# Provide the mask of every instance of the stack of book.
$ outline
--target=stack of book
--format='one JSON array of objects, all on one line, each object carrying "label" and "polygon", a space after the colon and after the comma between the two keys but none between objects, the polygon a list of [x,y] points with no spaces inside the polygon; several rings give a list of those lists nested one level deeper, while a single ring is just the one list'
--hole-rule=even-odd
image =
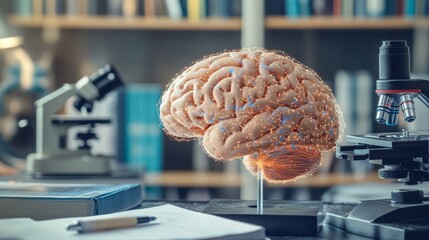
[{"label": "stack of book", "polygon": [[100,184],[68,184],[21,182],[14,182],[0,182],[0,218],[31,218],[37,220],[49,219],[63,217],[76,217],[98,215],[127,210],[141,205],[142,199],[142,190],[139,184],[102,185]]}]

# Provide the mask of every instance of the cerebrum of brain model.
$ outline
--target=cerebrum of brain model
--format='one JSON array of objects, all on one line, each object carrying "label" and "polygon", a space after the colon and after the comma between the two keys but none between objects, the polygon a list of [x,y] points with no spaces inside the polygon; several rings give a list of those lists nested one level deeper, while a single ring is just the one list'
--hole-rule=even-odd
[{"label": "cerebrum of brain model", "polygon": [[314,173],[320,165],[321,153],[333,149],[343,130],[342,116],[331,90],[314,71],[282,52],[259,49],[243,49],[236,51],[229,51],[205,57],[184,70],[173,79],[163,94],[160,105],[160,118],[166,133],[178,140],[182,140],[198,138],[206,152],[213,158],[221,160],[230,160],[243,157],[243,161],[248,170],[254,174],[260,169],[265,180],[272,182],[285,182]]}]

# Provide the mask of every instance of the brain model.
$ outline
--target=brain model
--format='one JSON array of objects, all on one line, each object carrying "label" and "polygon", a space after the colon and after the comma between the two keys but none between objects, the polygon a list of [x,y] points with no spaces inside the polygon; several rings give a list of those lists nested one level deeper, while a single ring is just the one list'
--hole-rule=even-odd
[{"label": "brain model", "polygon": [[284,182],[299,178],[315,172],[320,165],[321,153],[334,147],[342,131],[342,117],[332,91],[314,71],[285,54],[261,49],[241,49],[243,50],[225,52],[205,57],[184,70],[173,79],[163,94],[160,105],[160,118],[166,133],[179,140],[199,138],[205,150],[211,157],[221,160],[230,160],[242,157],[246,168],[255,175],[259,168],[264,178],[270,182]]}]

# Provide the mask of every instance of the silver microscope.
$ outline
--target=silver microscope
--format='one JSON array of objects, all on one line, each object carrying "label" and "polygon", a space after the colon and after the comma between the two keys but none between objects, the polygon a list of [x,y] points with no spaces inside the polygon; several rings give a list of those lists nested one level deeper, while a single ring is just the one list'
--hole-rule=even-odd
[{"label": "silver microscope", "polygon": [[[58,113],[69,99],[75,95],[74,106],[79,112],[91,112],[93,107],[93,102],[104,98],[106,94],[123,85],[122,80],[114,68],[110,65],[107,65],[91,75],[83,77],[75,84],[65,84],[60,88],[46,96],[36,101],[37,112],[36,135],[36,152],[27,156],[27,171],[35,177],[56,176],[72,176],[109,175],[111,172],[110,158],[106,156],[97,156],[91,154],[91,147],[88,141],[98,138],[93,131],[96,124],[109,124],[111,119],[103,118],[94,118],[82,115],[83,116],[74,117],[63,115],[58,115]],[[75,138],[81,141],[81,145],[75,150],[67,149],[67,137],[69,128],[78,125],[88,126],[87,132],[79,132]]]}]

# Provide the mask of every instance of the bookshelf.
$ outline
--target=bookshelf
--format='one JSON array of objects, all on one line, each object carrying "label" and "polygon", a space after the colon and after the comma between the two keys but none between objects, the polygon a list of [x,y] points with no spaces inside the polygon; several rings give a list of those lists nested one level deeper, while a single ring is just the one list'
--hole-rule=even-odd
[{"label": "bookshelf", "polygon": [[[66,29],[107,29],[118,30],[122,29],[165,30],[175,30],[179,31],[186,30],[215,31],[223,30],[226,31],[237,31],[241,30],[241,22],[240,18],[227,18],[221,19],[211,18],[203,19],[198,21],[180,20],[173,20],[167,17],[149,18],[142,17],[130,18],[123,17],[87,16],[72,17],[68,16],[42,17],[23,17],[12,15],[9,18],[11,24],[17,27],[32,28],[40,28],[46,26],[54,26]],[[398,17],[377,19],[351,18],[350,19],[330,17],[318,17],[295,19],[292,20],[285,17],[275,16],[269,16],[265,18],[265,28],[273,30],[301,30],[322,29],[331,30],[376,29],[382,30],[407,29],[412,29],[418,27],[429,27],[429,18],[422,18],[414,20],[408,20],[402,17]]]},{"label": "bookshelf", "polygon": [[401,17],[393,18],[372,19],[364,18],[354,18],[346,19],[348,18],[325,17],[318,17],[295,19],[291,20],[284,17],[277,17],[273,16],[271,17],[267,17],[265,21],[265,27],[268,29],[307,29],[344,29],[344,30],[361,29],[411,29],[417,26],[424,26],[429,27],[429,19],[408,20]]},{"label": "bookshelf", "polygon": [[[159,173],[146,173],[143,180],[145,186],[150,187],[163,187],[186,188],[239,188],[241,184],[241,177],[238,173],[218,172],[179,171],[166,171]],[[336,185],[338,185],[372,183],[390,183],[391,181],[380,179],[376,173],[369,173],[365,175],[350,175],[334,173],[332,174],[317,174],[301,179],[283,184],[277,184],[267,183],[267,187],[307,187],[324,188]]]}]

